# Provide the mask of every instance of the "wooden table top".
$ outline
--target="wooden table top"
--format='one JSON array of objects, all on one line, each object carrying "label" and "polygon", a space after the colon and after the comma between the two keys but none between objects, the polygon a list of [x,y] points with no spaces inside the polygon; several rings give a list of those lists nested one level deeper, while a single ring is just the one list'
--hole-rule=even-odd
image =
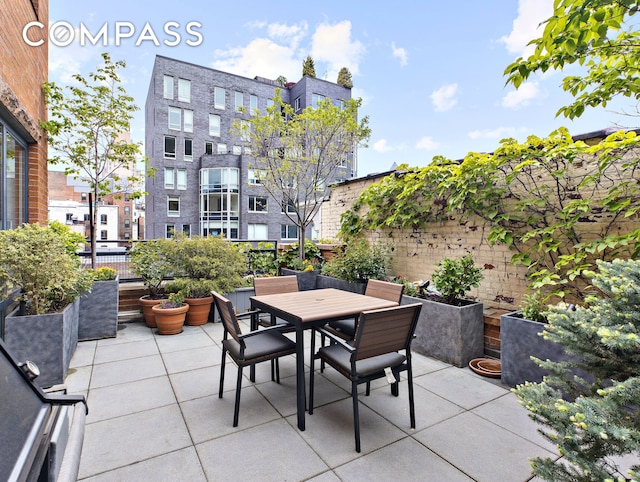
[{"label": "wooden table top", "polygon": [[255,307],[264,309],[268,307],[290,316],[282,317],[288,321],[297,321],[305,323],[330,319],[339,319],[352,317],[363,311],[372,310],[397,306],[396,302],[332,288],[311,290],[251,297]]}]

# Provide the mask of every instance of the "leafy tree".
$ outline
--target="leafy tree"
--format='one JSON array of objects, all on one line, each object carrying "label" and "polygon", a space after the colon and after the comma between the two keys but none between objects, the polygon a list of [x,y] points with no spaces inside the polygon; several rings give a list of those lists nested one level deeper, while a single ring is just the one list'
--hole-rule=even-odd
[{"label": "leafy tree", "polygon": [[351,73],[347,67],[342,67],[339,72],[337,80],[337,84],[343,86],[347,88],[352,88],[353,86],[352,76]]},{"label": "leafy tree", "polygon": [[341,162],[351,156],[359,143],[366,141],[370,135],[367,116],[358,121],[357,112],[362,100],[348,99],[342,108],[335,106],[329,98],[321,100],[316,108],[308,106],[299,114],[294,113],[292,106],[283,102],[278,90],[272,106],[268,107],[266,116],[253,116],[250,120],[234,124],[234,131],[245,139],[245,145],[250,148],[254,162],[253,167],[264,173],[261,184],[297,227],[300,259],[304,259],[305,232],[317,212],[326,193],[328,182],[334,179]]},{"label": "leafy tree", "polygon": [[[135,166],[141,152],[140,143],[127,142],[122,136],[129,130],[133,114],[138,108],[122,86],[117,70],[126,66],[123,61],[112,62],[108,53],[102,53],[104,64],[86,78],[80,74],[72,75],[77,84],[61,87],[54,83],[45,83],[44,89],[50,113],[49,120],[40,124],[47,131],[48,141],[56,154],[48,160],[53,165],[64,164],[66,175],[84,181],[89,185],[95,201],[109,193],[126,192],[134,199],[142,194],[135,185],[143,179],[136,173]],[[94,205],[91,215],[93,228],[91,234],[92,267],[95,268],[96,252],[97,210]],[[121,177],[122,172],[130,173]]]},{"label": "leafy tree", "polygon": [[311,56],[307,56],[305,60],[303,61],[303,65],[302,76],[305,76],[316,77],[315,65],[313,60]]},{"label": "leafy tree", "polygon": [[282,75],[281,75],[277,77],[276,82],[282,87],[288,82],[286,77]]},{"label": "leafy tree", "polygon": [[558,307],[552,308],[544,337],[562,345],[568,353],[575,355],[573,362],[536,361],[551,373],[540,383],[526,383],[515,388],[515,392],[523,406],[530,410],[530,418],[550,428],[542,434],[557,446],[562,457],[559,461],[551,458],[535,458],[532,462],[534,473],[548,480],[559,481],[589,481],[638,480],[640,466],[637,457],[630,473],[622,474],[610,457],[622,455],[640,455],[640,309],[640,261],[616,260],[612,263],[598,262],[599,273],[590,273],[594,285],[602,294],[588,298],[587,305],[573,311]]},{"label": "leafy tree", "polygon": [[561,87],[576,99],[570,105],[560,108],[557,114],[572,119],[581,115],[586,107],[605,106],[615,97],[621,95],[636,100],[640,100],[640,84],[638,80],[640,65],[640,35],[631,18],[640,10],[640,0],[555,0],[553,16],[544,22],[544,31],[541,37],[530,42],[536,47],[534,53],[526,59],[519,58],[505,69],[506,80],[517,88],[535,72],[545,72],[550,69],[561,70],[568,65],[577,64],[586,68],[586,74],[565,76]]}]

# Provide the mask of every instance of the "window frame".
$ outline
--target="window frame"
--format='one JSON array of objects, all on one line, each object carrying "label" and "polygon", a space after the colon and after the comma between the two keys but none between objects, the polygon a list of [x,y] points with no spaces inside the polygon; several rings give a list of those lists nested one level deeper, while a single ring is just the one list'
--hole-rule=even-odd
[{"label": "window frame", "polygon": [[[167,216],[170,217],[179,217],[180,215],[180,196],[174,195],[168,195],[167,198]],[[177,209],[171,209],[171,205],[172,203],[176,203],[177,205]]]},{"label": "window frame", "polygon": [[[178,101],[190,103],[191,95],[191,81],[187,79],[178,78]],[[182,85],[186,86],[183,93]],[[182,95],[184,92],[186,95]]]},{"label": "window frame", "polygon": [[184,132],[194,133],[193,132],[194,126],[193,121],[194,115],[194,111],[189,109],[184,109],[183,112],[183,128]]},{"label": "window frame", "polygon": [[175,168],[173,167],[165,167],[164,170],[164,188],[167,189],[175,189]]},{"label": "window frame", "polygon": [[[248,212],[255,213],[268,213],[268,200],[267,196],[250,195],[248,198]],[[264,209],[257,209],[259,205]],[[263,202],[258,202],[258,200],[263,200]]]},{"label": "window frame", "polygon": [[[163,152],[164,150],[163,157],[166,159],[175,159],[176,157],[176,148],[177,140],[176,136],[170,136],[167,135],[163,136],[164,141],[163,144]],[[172,152],[167,150],[167,140],[171,140],[172,139],[173,141],[173,154]]]},{"label": "window frame", "polygon": [[[163,77],[163,98],[173,100],[174,98],[174,78],[175,77],[164,74]],[[170,95],[167,95],[169,91],[170,89]],[[170,81],[170,85],[169,87],[169,82],[167,81]]]},{"label": "window frame", "polygon": [[189,138],[185,138],[183,144],[183,160],[186,161],[193,161],[193,139]]},{"label": "window frame", "polygon": [[[209,136],[216,137],[220,137],[221,135],[221,116],[217,114],[209,114]],[[212,126],[218,128],[216,129],[212,129]],[[214,121],[212,124],[212,120]],[[216,125],[216,121],[217,119],[217,123]]]},{"label": "window frame", "polygon": [[[182,128],[182,108],[172,106],[168,106],[168,130],[176,130],[180,131]],[[172,115],[179,115],[178,123],[176,125],[175,120],[172,124]]]},{"label": "window frame", "polygon": [[[221,110],[225,110],[226,104],[226,92],[224,88],[215,86],[214,89],[214,100],[213,104],[215,109]],[[220,104],[220,100],[222,101]]]}]

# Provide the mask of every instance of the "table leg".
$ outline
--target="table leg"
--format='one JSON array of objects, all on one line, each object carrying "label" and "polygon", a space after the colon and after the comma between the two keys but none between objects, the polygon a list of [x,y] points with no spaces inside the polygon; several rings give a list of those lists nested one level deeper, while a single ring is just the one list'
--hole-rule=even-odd
[{"label": "table leg", "polygon": [[299,430],[304,431],[305,429],[306,392],[305,382],[304,363],[303,329],[301,323],[297,323],[295,333],[296,331],[296,381],[297,403],[297,410],[298,426]]}]

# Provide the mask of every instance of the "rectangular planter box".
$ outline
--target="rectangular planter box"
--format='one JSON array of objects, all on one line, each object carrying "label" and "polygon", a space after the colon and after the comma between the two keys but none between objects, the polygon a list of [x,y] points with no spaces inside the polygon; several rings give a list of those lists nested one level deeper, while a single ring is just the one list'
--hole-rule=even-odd
[{"label": "rectangular planter box", "polygon": [[15,358],[21,362],[28,360],[35,362],[40,371],[40,376],[34,380],[40,386],[44,388],[63,383],[66,377],[70,361],[76,348],[78,339],[78,329],[79,299],[59,313],[36,315],[17,316],[15,312],[5,318],[5,341]]},{"label": "rectangular planter box", "polygon": [[298,283],[298,289],[301,291],[316,289],[317,282],[317,278],[319,274],[317,270],[307,272],[301,271],[296,271],[291,269],[285,268],[281,268],[281,275],[285,276],[290,275],[296,275]]},{"label": "rectangular planter box", "polygon": [[484,353],[484,340],[483,307],[482,303],[475,302],[459,307],[420,298],[403,295],[401,304],[407,304],[419,302],[423,305],[415,332],[416,337],[412,344],[412,349],[418,353],[435,358],[458,367],[466,367],[471,359],[482,357]]},{"label": "rectangular planter box", "polygon": [[349,282],[339,279],[327,276],[322,275],[318,275],[316,279],[316,289],[333,288],[357,293],[364,294],[366,287],[366,283],[353,283]]},{"label": "rectangular planter box", "polygon": [[[255,295],[255,290],[251,287],[246,288],[238,288],[234,291],[225,295],[232,303],[237,313],[241,313],[251,310],[250,297]],[[216,310],[215,321],[220,321],[219,315]]]},{"label": "rectangular planter box", "polygon": [[117,333],[119,294],[119,281],[117,277],[116,280],[108,281],[98,281],[94,283],[92,292],[83,294],[80,298],[78,336],[79,341],[116,337]]}]

